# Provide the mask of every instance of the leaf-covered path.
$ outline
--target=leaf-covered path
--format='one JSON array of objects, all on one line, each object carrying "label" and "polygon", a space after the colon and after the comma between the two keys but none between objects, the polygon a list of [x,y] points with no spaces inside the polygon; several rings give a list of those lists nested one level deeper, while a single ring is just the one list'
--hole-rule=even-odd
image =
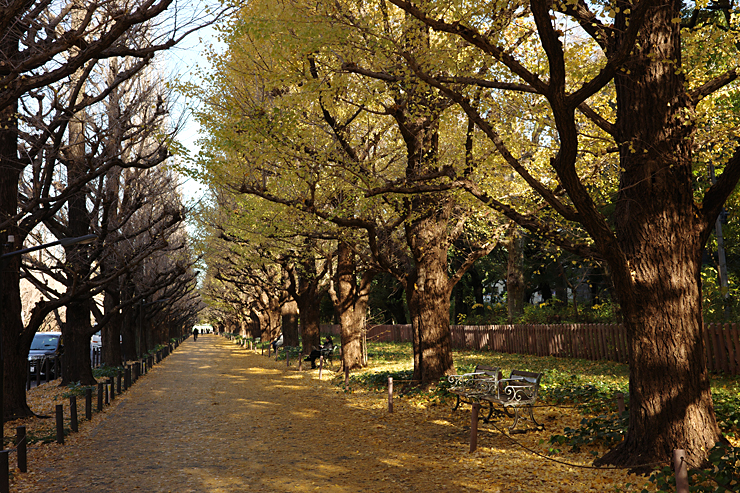
[{"label": "leaf-covered path", "polygon": [[[39,492],[126,492],[139,490],[153,492],[305,492],[319,490],[326,492],[469,491],[502,492],[525,491],[607,491],[627,478],[622,472],[573,469],[536,458],[515,447],[504,436],[487,435],[477,454],[468,454],[467,431],[463,425],[470,412],[460,413],[457,424],[439,418],[450,409],[417,409],[388,414],[381,396],[374,394],[363,400],[359,395],[339,393],[317,379],[317,371],[301,372],[244,349],[212,334],[187,341],[122,396],[97,424],[92,423],[89,432],[71,435],[66,446],[57,445],[54,461],[36,467],[34,482]],[[541,438],[529,432],[526,438],[534,443]]]}]

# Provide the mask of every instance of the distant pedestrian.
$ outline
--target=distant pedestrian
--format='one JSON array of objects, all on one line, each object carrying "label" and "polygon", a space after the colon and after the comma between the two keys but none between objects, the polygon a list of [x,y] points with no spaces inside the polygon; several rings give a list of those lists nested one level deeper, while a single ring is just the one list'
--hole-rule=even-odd
[{"label": "distant pedestrian", "polygon": [[199,333],[199,329],[195,328],[193,332],[194,340],[194,341],[198,341],[197,340]]}]

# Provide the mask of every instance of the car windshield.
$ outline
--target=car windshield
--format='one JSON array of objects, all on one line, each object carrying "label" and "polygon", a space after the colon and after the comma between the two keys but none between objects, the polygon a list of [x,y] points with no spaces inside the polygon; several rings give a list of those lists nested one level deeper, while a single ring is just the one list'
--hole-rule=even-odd
[{"label": "car windshield", "polygon": [[59,337],[58,335],[40,334],[35,334],[30,350],[37,350],[46,349],[52,347],[56,347],[58,342]]}]

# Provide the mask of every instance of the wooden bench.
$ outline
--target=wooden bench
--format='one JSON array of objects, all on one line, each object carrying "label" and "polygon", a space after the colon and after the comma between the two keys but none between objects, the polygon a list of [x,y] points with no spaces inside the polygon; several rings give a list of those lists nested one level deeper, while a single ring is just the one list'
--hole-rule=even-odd
[{"label": "wooden bench", "polygon": [[537,400],[542,373],[538,373],[518,370],[512,370],[508,379],[501,378],[501,373],[496,369],[491,368],[480,371],[478,367],[472,374],[460,375],[453,375],[448,379],[454,386],[449,390],[458,395],[458,401],[453,409],[457,409],[461,400],[466,400],[470,402],[489,402],[489,412],[484,421],[488,422],[494,411],[494,405],[500,405],[507,416],[515,418],[513,423],[508,430],[513,431],[521,418],[520,409],[526,408],[533,423],[540,429],[544,426],[535,420],[533,413],[533,407]]}]

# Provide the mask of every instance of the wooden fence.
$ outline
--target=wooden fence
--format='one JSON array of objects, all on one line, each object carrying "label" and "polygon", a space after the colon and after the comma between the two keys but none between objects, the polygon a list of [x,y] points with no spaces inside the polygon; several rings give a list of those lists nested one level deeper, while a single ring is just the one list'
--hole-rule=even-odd
[{"label": "wooden fence", "polygon": [[[627,363],[628,349],[625,328],[616,324],[561,324],[557,325],[495,325],[473,326],[451,325],[451,344],[454,349],[486,350],[507,353],[530,354],[540,356],[570,357],[594,360],[606,360]],[[713,372],[722,372],[735,375],[740,374],[740,327],[736,324],[707,324],[704,330],[707,368]],[[408,325],[375,325],[368,328],[366,339],[379,342],[409,342],[413,341],[412,326]],[[340,325],[321,325],[322,332],[339,335]]]}]

